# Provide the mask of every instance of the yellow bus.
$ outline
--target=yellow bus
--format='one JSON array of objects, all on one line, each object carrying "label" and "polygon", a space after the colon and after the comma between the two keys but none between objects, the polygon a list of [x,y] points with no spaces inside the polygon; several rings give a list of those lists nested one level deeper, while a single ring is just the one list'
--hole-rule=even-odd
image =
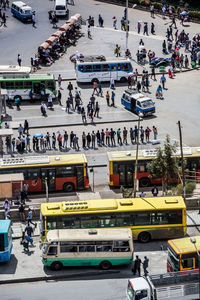
[{"label": "yellow bus", "polygon": [[[169,240],[168,243],[168,250],[167,267],[167,271],[170,272],[189,270],[190,270],[198,268],[198,257],[196,249],[196,247],[199,253],[200,251],[200,236],[197,236],[193,237],[185,237],[185,238]],[[195,243],[195,246],[194,243],[190,239],[194,239]]]},{"label": "yellow bus", "polygon": [[[132,187],[134,182],[134,175],[136,155],[136,150],[129,151],[113,151],[107,153],[109,164],[109,187],[118,187],[123,186]],[[162,184],[161,178],[152,178],[148,169],[148,164],[157,156],[157,149],[153,148],[147,149],[139,150],[138,155],[138,163],[137,178],[141,187],[146,187],[157,184]],[[200,178],[200,147],[183,147],[183,152],[186,163],[185,169],[189,171],[187,175],[192,175],[196,174],[196,177]],[[180,148],[177,148],[175,155],[178,159],[180,156]],[[176,182],[180,181],[177,174],[175,181]]]},{"label": "yellow bus", "polygon": [[45,181],[47,179],[48,188],[49,192],[58,191],[70,192],[74,190],[78,190],[85,189],[89,188],[89,182],[87,170],[87,160],[85,154],[71,154],[67,155],[52,155],[34,156],[6,158],[0,158],[0,174],[23,173],[24,175],[24,183],[27,183],[29,186],[28,192],[43,192],[46,190]]},{"label": "yellow bus", "polygon": [[166,239],[179,237],[183,237],[186,232],[186,207],[182,197],[155,197],[153,198],[117,199],[112,199],[80,201],[72,201],[49,203],[42,203],[41,206],[41,237],[44,241],[47,231],[55,229],[74,229],[105,228],[131,228],[133,233],[133,238],[145,243],[153,239]]},{"label": "yellow bus", "polygon": [[43,245],[43,250],[42,261],[45,266],[50,267],[55,270],[59,270],[64,266],[99,266],[105,270],[109,269],[113,265],[119,265],[132,264],[133,258],[133,244],[132,233],[130,229],[112,229],[74,229],[68,230],[64,229],[56,230],[50,230],[47,234],[45,242]]}]

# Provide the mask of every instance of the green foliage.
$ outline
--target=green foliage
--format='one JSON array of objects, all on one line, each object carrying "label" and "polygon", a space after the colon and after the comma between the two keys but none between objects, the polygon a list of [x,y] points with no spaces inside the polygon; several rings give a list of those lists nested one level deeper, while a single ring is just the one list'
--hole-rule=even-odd
[{"label": "green foliage", "polygon": [[161,178],[164,186],[168,186],[169,183],[173,181],[173,179],[177,177],[178,166],[178,162],[177,158],[173,155],[176,151],[177,143],[171,144],[169,135],[167,135],[165,140],[163,150],[159,147],[157,150],[157,157],[149,164],[148,165],[150,173],[153,178]]},{"label": "green foliage", "polygon": [[131,198],[132,197],[133,189],[131,188],[125,188],[122,186],[119,188],[121,189],[123,198]]},{"label": "green foliage", "polygon": [[[186,182],[185,189],[186,197],[187,195],[190,196],[192,194],[196,186],[196,183],[194,182]],[[171,194],[174,195],[183,195],[183,188],[182,184],[178,184],[178,185],[172,188]]]},{"label": "green foliage", "polygon": [[195,19],[200,20],[200,11],[191,11],[190,10],[189,15],[192,19]]}]

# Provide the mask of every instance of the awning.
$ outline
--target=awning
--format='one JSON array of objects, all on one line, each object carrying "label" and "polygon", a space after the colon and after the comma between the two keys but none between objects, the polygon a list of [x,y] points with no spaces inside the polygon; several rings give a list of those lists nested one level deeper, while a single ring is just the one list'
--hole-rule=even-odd
[{"label": "awning", "polygon": [[45,42],[41,44],[38,48],[41,48],[45,50],[48,49],[49,45],[47,42]]},{"label": "awning", "polygon": [[58,38],[54,36],[50,36],[45,42],[46,42],[50,45],[51,45],[55,44],[58,40]]},{"label": "awning", "polygon": [[70,24],[65,23],[65,24],[60,27],[59,30],[59,31],[63,31],[61,32],[66,31],[70,29]]},{"label": "awning", "polygon": [[63,32],[64,31],[59,30],[57,31],[53,34],[52,35],[52,36],[60,38],[62,36]]},{"label": "awning", "polygon": [[77,19],[81,19],[82,18],[80,14],[75,14],[74,18],[75,16]]}]

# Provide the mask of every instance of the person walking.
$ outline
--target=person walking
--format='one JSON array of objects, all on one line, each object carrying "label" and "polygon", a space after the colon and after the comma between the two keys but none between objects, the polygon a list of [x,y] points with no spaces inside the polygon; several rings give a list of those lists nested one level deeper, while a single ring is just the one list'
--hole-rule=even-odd
[{"label": "person walking", "polygon": [[96,102],[95,108],[95,112],[94,117],[98,116],[96,117],[99,118],[99,116],[100,106],[98,102]]},{"label": "person walking", "polygon": [[72,96],[73,86],[71,82],[70,81],[67,87],[67,88],[69,92],[69,96],[71,94]]},{"label": "person walking", "polygon": [[29,131],[29,124],[27,120],[25,120],[24,123],[23,133],[25,134],[26,132],[28,135]]},{"label": "person walking", "polygon": [[36,23],[35,20],[35,12],[33,12],[32,17],[32,25],[35,29],[36,28],[35,23]]},{"label": "person walking", "polygon": [[31,223],[32,224],[36,227],[35,228],[37,227],[37,223],[33,223],[32,219],[33,217],[33,213],[31,209],[31,208],[28,209],[28,214],[27,219],[28,227]]},{"label": "person walking", "polygon": [[20,54],[18,54],[18,56],[17,61],[19,66],[21,67],[22,59]]},{"label": "person walking", "polygon": [[98,84],[96,80],[93,82],[93,90],[92,97],[95,93],[95,91],[97,96],[98,94],[98,90],[97,92]]},{"label": "person walking", "polygon": [[116,31],[117,29],[117,19],[114,15],[113,20],[113,27]]},{"label": "person walking", "polygon": [[62,106],[61,100],[62,96],[60,89],[58,91],[57,99],[60,106]]},{"label": "person walking", "polygon": [[20,221],[23,222],[25,222],[25,208],[22,202],[21,202],[18,208],[19,210]]},{"label": "person walking", "polygon": [[140,33],[141,27],[141,23],[139,21],[137,24],[137,29],[139,35]]},{"label": "person walking", "polygon": [[91,39],[92,39],[91,32],[91,28],[89,24],[87,30],[88,38]]},{"label": "person walking", "polygon": [[136,258],[133,265],[132,270],[132,271],[135,276],[138,271],[139,278],[141,274],[141,262],[142,264],[141,260],[137,254],[136,257]]},{"label": "person walking", "polygon": [[145,33],[148,37],[148,23],[146,21],[144,24],[144,30],[143,35],[145,35]]},{"label": "person walking", "polygon": [[100,81],[99,80],[98,87],[98,96],[101,95],[99,96],[103,97],[102,85]]},{"label": "person walking", "polygon": [[60,74],[59,73],[58,80],[57,78],[59,88],[61,89],[62,78]]},{"label": "person walking", "polygon": [[142,264],[143,266],[144,276],[147,276],[148,272],[147,269],[149,264],[149,260],[146,255],[145,257],[144,255],[144,260]]}]

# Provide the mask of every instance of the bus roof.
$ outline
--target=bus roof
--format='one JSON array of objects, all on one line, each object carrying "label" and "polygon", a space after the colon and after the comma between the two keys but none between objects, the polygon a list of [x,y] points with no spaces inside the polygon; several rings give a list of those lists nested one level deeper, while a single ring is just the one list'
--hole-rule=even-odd
[{"label": "bus roof", "polygon": [[18,81],[22,80],[20,81],[33,80],[54,80],[54,75],[52,74],[46,73],[48,74],[39,74],[41,73],[35,74],[25,74],[20,76],[20,72],[17,77],[15,76],[16,72],[12,77],[12,73],[10,73],[9,77],[5,76],[4,78],[3,74],[1,74],[0,79],[0,81],[11,81],[15,80]]},{"label": "bus roof", "polygon": [[127,228],[123,229],[116,229],[112,228],[114,229],[66,229],[52,230],[48,231],[47,235],[47,239],[49,242],[52,241],[86,241],[111,240],[128,240],[132,239],[132,234],[131,229]]},{"label": "bus roof", "polygon": [[134,211],[153,211],[155,210],[186,209],[184,201],[182,197],[176,197],[163,197],[141,198],[119,199],[107,199],[76,201],[57,202],[51,203],[41,203],[41,213],[45,216],[75,214],[103,213],[111,211],[119,212]]},{"label": "bus roof", "polygon": [[14,65],[0,65],[0,74],[4,73],[8,74],[6,73],[30,73],[31,69],[30,67],[26,67]]},{"label": "bus roof", "polygon": [[[112,57],[110,58],[106,58],[106,60],[96,60],[92,61],[88,59],[85,60],[86,61],[79,60],[77,60],[77,65],[85,65],[102,64],[119,63],[130,63],[130,60],[125,58],[116,57]],[[84,60],[84,58],[82,59]]]},{"label": "bus roof", "polygon": [[79,164],[86,163],[87,161],[85,154],[68,154],[66,155],[54,155],[50,156],[46,155],[42,156],[34,156],[6,158],[1,158],[0,161],[0,171],[1,169],[10,168],[17,168],[21,167],[34,166],[34,165],[39,166],[43,166],[45,165],[52,166],[50,165]]},{"label": "bus roof", "polygon": [[32,8],[23,2],[21,1],[16,1],[11,4],[13,4],[23,9],[24,8],[28,9],[32,9]]},{"label": "bus roof", "polygon": [[7,233],[9,229],[11,222],[10,220],[0,220],[0,233]]},{"label": "bus roof", "polygon": [[[107,152],[108,160],[111,161],[128,161],[135,160],[136,158],[136,150],[131,150],[129,151],[119,151]],[[152,148],[140,150],[138,152],[138,159],[141,160],[150,160],[156,157],[157,153],[157,146],[156,148]],[[183,147],[183,151],[184,157],[200,157],[200,147]],[[178,148],[177,146],[177,152],[176,150],[175,156],[179,156],[181,155],[179,146]]]},{"label": "bus roof", "polygon": [[[174,250],[177,254],[181,254],[185,253],[196,252],[195,246],[194,245],[191,241],[190,238],[192,237],[186,237],[184,238],[169,240],[168,243]],[[196,240],[196,246],[199,252],[200,250],[200,236],[196,236],[194,237]]]}]

